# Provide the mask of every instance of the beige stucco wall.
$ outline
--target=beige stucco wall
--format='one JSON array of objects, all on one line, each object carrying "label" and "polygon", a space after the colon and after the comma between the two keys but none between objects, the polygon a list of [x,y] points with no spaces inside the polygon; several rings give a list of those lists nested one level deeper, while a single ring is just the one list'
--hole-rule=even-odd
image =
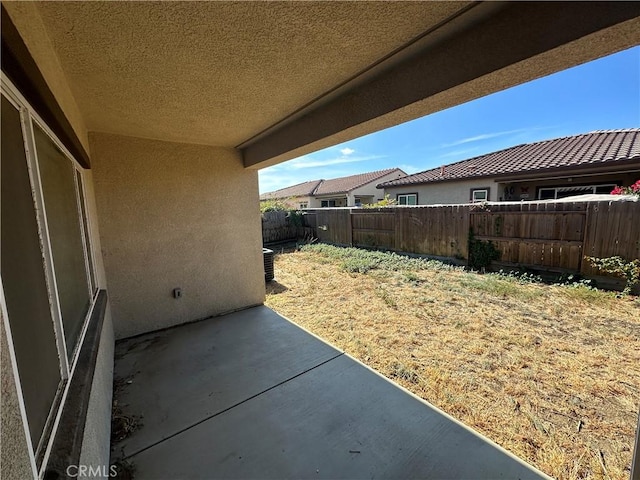
[{"label": "beige stucco wall", "polygon": [[386,175],[375,181],[361,187],[355,189],[349,193],[348,206],[355,206],[355,196],[372,196],[372,202],[374,203],[384,198],[383,190],[376,188],[378,184],[405,176],[405,174],[401,172],[393,172]]},{"label": "beige stucco wall", "polygon": [[86,126],[75,99],[71,92],[68,82],[52,43],[46,32],[44,23],[35,2],[25,2],[11,1],[2,3],[15,25],[53,94],[87,152],[89,148],[88,133]]},{"label": "beige stucco wall", "polygon": [[414,193],[418,193],[418,205],[447,204],[454,204],[469,203],[470,197],[470,190],[473,188],[490,188],[489,197],[489,201],[497,201],[497,185],[493,180],[487,179],[479,179],[479,180],[451,182],[453,181],[437,182],[427,184],[388,188],[384,189],[384,194],[389,194],[392,199],[395,199],[397,194]]},{"label": "beige stucco wall", "polygon": [[335,200],[336,204],[336,207],[347,207],[347,194],[337,194],[333,196],[329,195],[318,197],[313,197],[310,201],[309,208],[322,208],[322,200]]},{"label": "beige stucco wall", "polygon": [[109,466],[110,452],[111,419],[112,403],[114,355],[114,335],[110,309],[107,308],[101,335],[100,343],[88,407],[79,465],[87,465],[102,469]]},{"label": "beige stucco wall", "polygon": [[4,479],[24,479],[33,478],[32,469],[30,462],[27,437],[19,407],[17,390],[13,370],[13,363],[11,359],[2,312],[0,310],[0,358],[1,364],[0,373],[1,387],[0,414],[1,418],[0,427],[0,476]]},{"label": "beige stucco wall", "polygon": [[[108,303],[101,335],[99,347],[89,401],[86,419],[80,459],[80,464],[96,467],[108,466],[110,457],[111,413],[113,382],[114,353],[115,341],[110,307]],[[102,255],[99,220],[97,210],[92,170],[84,170],[84,188],[88,217],[91,233],[91,244],[94,251],[94,261],[97,285],[102,289],[106,289],[109,294]]]},{"label": "beige stucco wall", "polygon": [[[110,302],[116,338],[122,338],[207,317],[262,303],[265,293],[261,238],[261,225],[258,204],[258,179],[256,171],[244,169],[240,155],[233,149],[165,142],[105,134],[91,133],[90,140],[94,183],[106,277],[109,287]],[[182,298],[173,299],[173,288],[182,288]]]}]

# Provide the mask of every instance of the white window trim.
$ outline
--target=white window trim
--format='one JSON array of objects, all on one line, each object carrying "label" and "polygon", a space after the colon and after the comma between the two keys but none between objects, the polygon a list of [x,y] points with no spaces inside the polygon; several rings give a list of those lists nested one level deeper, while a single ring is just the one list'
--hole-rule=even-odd
[{"label": "white window trim", "polygon": [[32,124],[28,119],[29,112],[21,108],[21,121],[25,139],[25,147],[30,181],[36,209],[37,222],[45,265],[45,275],[55,334],[58,351],[62,381],[68,380],[70,367],[68,360],[68,355],[65,338],[56,277],[46,213],[43,197],[37,155],[34,148],[35,142]]},{"label": "white window trim", "polygon": [[[417,205],[417,194],[415,193],[409,193],[407,194],[397,194],[397,198],[396,198],[398,205],[409,206]],[[415,199],[415,203],[411,205],[408,201],[409,196],[410,197],[414,197]],[[400,203],[400,200],[403,196],[405,199],[405,203],[403,204]]]},{"label": "white window trim", "polygon": [[613,184],[605,184],[593,185],[595,184],[579,185],[580,184],[568,186],[566,185],[546,187],[539,187],[538,194],[538,199],[542,201],[542,191],[553,191],[554,195],[553,199],[558,199],[558,192],[566,188],[581,188],[586,189],[591,188],[592,192],[590,193],[595,194],[597,188],[604,187],[611,187],[611,191],[617,185]]},{"label": "white window trim", "polygon": [[[59,387],[56,398],[61,395],[60,402],[53,402],[45,424],[45,433],[53,421],[48,439],[43,435],[39,440],[38,445],[34,449],[28,427],[28,421],[20,384],[3,286],[0,277],[0,300],[14,371],[14,375],[18,392],[21,415],[26,434],[26,439],[33,470],[37,472],[36,454],[42,450],[45,438],[47,443],[39,473],[40,479],[44,475],[66,399],[72,377],[76,367],[80,350],[85,340],[88,324],[96,304],[98,289],[94,248],[90,239],[92,235],[84,170],[80,164],[50,129],[12,82],[3,75],[0,79],[0,93],[19,111],[28,170],[36,211],[36,217],[43,255],[43,262],[55,337],[60,364],[62,394]],[[34,121],[71,163],[74,169],[74,182],[79,220],[85,221],[89,239],[85,240],[85,233],[82,224],[81,231],[85,264],[90,301],[88,311],[83,321],[81,329],[70,360],[67,352],[56,281],[45,207],[42,195],[42,190],[33,129]],[[75,172],[79,172],[83,182],[83,198],[86,216],[84,216],[80,205],[79,192]],[[92,254],[93,266],[93,276],[96,280],[96,286],[92,283],[87,254]]]},{"label": "white window trim", "polygon": [[[472,193],[471,203],[475,203],[489,201],[489,190],[485,188],[480,188],[476,189],[472,189],[471,193]],[[482,192],[486,195],[484,199],[476,199],[476,193],[479,193]]]}]

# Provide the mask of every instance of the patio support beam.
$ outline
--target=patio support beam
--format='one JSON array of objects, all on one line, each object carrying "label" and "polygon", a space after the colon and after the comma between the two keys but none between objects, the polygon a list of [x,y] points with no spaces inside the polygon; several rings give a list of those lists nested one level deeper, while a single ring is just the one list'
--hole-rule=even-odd
[{"label": "patio support beam", "polygon": [[242,151],[245,167],[262,168],[444,109],[640,44],[640,2],[516,2],[497,5],[490,3],[476,5],[423,35],[420,39],[343,85],[323,96],[237,147]]}]

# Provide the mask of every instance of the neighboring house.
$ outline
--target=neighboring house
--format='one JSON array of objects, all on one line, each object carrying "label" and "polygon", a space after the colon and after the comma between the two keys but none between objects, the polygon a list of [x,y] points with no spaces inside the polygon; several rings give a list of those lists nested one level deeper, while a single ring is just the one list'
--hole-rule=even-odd
[{"label": "neighboring house", "polygon": [[640,128],[627,130],[599,131],[520,145],[403,177],[392,181],[382,182],[377,186],[403,205],[450,204],[489,201],[526,201],[554,199],[583,194],[607,194],[617,185],[630,185],[640,177]]},{"label": "neighboring house", "polygon": [[383,198],[382,192],[375,187],[381,182],[392,181],[405,176],[405,172],[398,168],[394,168],[326,180],[314,180],[260,195],[260,200],[281,200],[292,208],[313,208],[357,206],[375,203]]}]

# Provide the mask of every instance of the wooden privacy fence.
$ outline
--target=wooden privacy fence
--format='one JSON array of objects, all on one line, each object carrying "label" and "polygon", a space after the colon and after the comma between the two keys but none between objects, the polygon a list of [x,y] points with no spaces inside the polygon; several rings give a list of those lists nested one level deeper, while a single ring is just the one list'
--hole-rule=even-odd
[{"label": "wooden privacy fence", "polygon": [[468,261],[469,234],[472,230],[477,240],[492,241],[500,253],[500,259],[494,263],[498,266],[529,268],[562,273],[578,273],[588,276],[596,276],[600,274],[584,260],[584,256],[603,257],[618,255],[628,260],[640,257],[640,202],[612,200],[607,201],[559,202],[533,202],[407,207],[389,207],[377,209],[320,209],[306,212],[305,224],[314,229],[315,235],[320,241],[341,245],[379,248],[402,252],[450,258]]},{"label": "wooden privacy fence", "polygon": [[290,212],[284,211],[270,211],[262,214],[262,226],[263,244],[267,244],[288,241],[292,241],[302,237],[314,235],[314,231],[311,227],[306,227],[302,224],[302,220],[298,223],[292,220]]}]

